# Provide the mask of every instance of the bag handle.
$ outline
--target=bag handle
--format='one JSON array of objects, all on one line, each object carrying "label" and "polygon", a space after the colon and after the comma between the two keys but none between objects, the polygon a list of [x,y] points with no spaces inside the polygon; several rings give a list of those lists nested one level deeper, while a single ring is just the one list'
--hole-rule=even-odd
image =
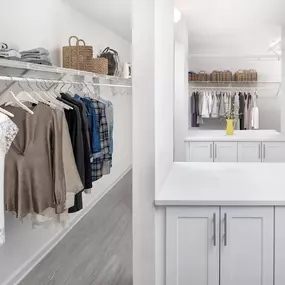
[{"label": "bag handle", "polygon": [[102,52],[101,54],[108,52],[110,48],[108,47],[106,47]]},{"label": "bag handle", "polygon": [[85,45],[86,47],[86,43],[83,39],[79,39],[76,44],[78,47],[79,45],[79,43],[82,42],[84,47]]},{"label": "bag handle", "polygon": [[71,40],[74,39],[76,39],[76,46],[78,41],[79,41],[79,38],[75,36],[71,36],[69,39],[69,46],[72,46]]},{"label": "bag handle", "polygon": [[118,52],[116,50],[109,48],[111,47],[107,47],[103,50],[102,55],[104,53],[111,52],[117,55],[118,55]]}]

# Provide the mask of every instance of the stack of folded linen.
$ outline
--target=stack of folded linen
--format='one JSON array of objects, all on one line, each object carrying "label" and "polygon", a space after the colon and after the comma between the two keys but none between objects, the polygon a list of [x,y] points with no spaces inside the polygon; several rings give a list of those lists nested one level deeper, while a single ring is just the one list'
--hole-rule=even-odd
[{"label": "stack of folded linen", "polygon": [[21,55],[17,50],[13,49],[9,49],[7,44],[3,43],[0,43],[0,58],[8,59],[13,60],[21,60]]},{"label": "stack of folded linen", "polygon": [[22,61],[27,62],[39,64],[48,65],[52,65],[51,60],[49,57],[49,51],[45,49],[40,47],[41,48],[38,48],[21,52],[21,57]]}]

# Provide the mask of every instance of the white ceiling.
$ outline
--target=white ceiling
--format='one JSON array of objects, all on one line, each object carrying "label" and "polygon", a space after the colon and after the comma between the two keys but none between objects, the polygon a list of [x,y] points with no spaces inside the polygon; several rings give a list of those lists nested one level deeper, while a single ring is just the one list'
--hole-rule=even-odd
[{"label": "white ceiling", "polygon": [[190,53],[199,54],[215,54],[219,53],[226,54],[265,54],[268,50],[271,43],[281,38],[281,24],[285,19],[285,0],[189,0],[176,0],[176,7],[182,11],[183,15],[188,23],[189,37],[189,47]]},{"label": "white ceiling", "polygon": [[131,42],[131,0],[66,0],[69,4],[87,16],[95,20],[95,21],[112,30],[125,39]]},{"label": "white ceiling", "polygon": [[[271,43],[281,38],[281,22],[285,23],[285,0],[175,0],[175,5],[182,13],[188,24],[189,36],[189,45],[190,53],[199,54],[215,54],[219,53],[238,54],[266,54]],[[129,41],[131,41],[131,0],[66,0],[73,6],[80,11],[118,34]]]}]

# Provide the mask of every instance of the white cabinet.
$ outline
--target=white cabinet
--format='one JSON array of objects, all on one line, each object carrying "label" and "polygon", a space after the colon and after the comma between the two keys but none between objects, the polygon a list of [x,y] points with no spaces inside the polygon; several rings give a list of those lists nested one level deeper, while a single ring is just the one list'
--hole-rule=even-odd
[{"label": "white cabinet", "polygon": [[261,142],[239,142],[238,145],[238,162],[261,162],[262,152],[262,146]]},{"label": "white cabinet", "polygon": [[273,239],[274,233],[274,224],[273,207],[259,207],[255,208],[239,207],[222,207],[221,212],[222,221],[221,256],[221,280],[220,285],[273,285],[273,253],[274,243]]},{"label": "white cabinet", "polygon": [[237,146],[237,142],[215,142],[214,145],[214,161],[217,162],[237,162],[237,157],[238,153]]},{"label": "white cabinet", "polygon": [[263,162],[285,162],[285,142],[264,142],[262,143],[263,155]]},{"label": "white cabinet", "polygon": [[166,235],[167,239],[166,268],[166,285],[217,285],[219,284],[219,207],[175,207],[173,208],[167,208]]},{"label": "white cabinet", "polygon": [[285,272],[284,268],[285,260],[285,207],[276,207],[275,210],[275,285],[284,285],[285,283]]},{"label": "white cabinet", "polygon": [[186,144],[186,161],[191,162],[213,162],[213,142],[193,142]]},{"label": "white cabinet", "polygon": [[[200,285],[273,285],[273,279],[274,263],[273,259],[274,245],[274,207],[269,207],[167,207],[166,226],[166,285],[187,285],[191,284]],[[284,285],[284,279],[280,280],[281,283],[275,285]],[[284,257],[285,246],[282,253]],[[281,269],[280,263],[280,271],[285,269]]]}]

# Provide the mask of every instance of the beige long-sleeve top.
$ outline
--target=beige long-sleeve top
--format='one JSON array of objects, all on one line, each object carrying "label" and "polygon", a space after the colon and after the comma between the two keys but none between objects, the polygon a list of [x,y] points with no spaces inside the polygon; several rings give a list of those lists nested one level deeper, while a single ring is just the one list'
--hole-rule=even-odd
[{"label": "beige long-sleeve top", "polygon": [[18,127],[19,131],[6,157],[5,164],[5,207],[7,211],[15,212],[20,219],[30,213],[41,213],[48,208],[55,208],[57,214],[63,213],[66,199],[66,188],[63,161],[62,140],[63,112],[53,109],[39,102],[38,105],[32,108],[34,113],[33,115],[18,107],[13,107],[9,106],[5,108],[16,116],[12,119]]}]

